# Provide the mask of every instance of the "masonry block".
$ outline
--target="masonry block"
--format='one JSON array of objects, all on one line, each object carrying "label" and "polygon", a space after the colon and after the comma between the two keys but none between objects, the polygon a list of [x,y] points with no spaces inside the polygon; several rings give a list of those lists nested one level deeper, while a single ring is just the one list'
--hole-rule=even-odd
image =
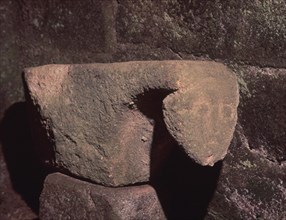
[{"label": "masonry block", "polygon": [[61,219],[94,219],[123,220],[134,220],[138,219],[147,220],[161,220],[166,219],[163,211],[155,191],[151,186],[147,185],[125,187],[113,188],[101,186],[83,181],[58,173],[48,175],[44,184],[44,188],[40,198],[40,219],[46,220]]},{"label": "masonry block", "polygon": [[202,165],[211,165],[224,158],[231,140],[236,123],[239,94],[235,75],[222,64],[214,62],[192,61],[143,61],[139,62],[113,63],[109,64],[61,65],[49,65],[26,69],[24,77],[31,115],[35,140],[43,161],[52,166],[76,176],[87,179],[104,185],[117,186],[149,181],[152,170],[160,170],[160,166],[165,163],[173,147],[179,145],[195,161]]}]

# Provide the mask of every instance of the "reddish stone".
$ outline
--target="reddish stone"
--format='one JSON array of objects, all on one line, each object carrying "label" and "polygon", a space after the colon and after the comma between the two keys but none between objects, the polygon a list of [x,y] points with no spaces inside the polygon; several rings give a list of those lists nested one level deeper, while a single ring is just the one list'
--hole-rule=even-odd
[{"label": "reddish stone", "polygon": [[40,198],[40,219],[44,220],[55,219],[99,219],[118,220],[134,219],[150,220],[148,219],[159,220],[166,219],[156,193],[152,187],[148,185],[114,188],[106,187],[86,182],[58,173],[50,174],[47,178],[46,178],[43,191]]},{"label": "reddish stone", "polygon": [[[202,165],[212,165],[225,157],[236,124],[239,93],[235,75],[222,64],[214,62],[190,61],[146,61],[104,64],[68,65],[48,65],[25,70],[26,92],[32,114],[34,137],[38,140],[37,147],[41,153],[43,160],[53,166],[77,176],[104,185],[113,186],[128,185],[136,183],[149,181],[151,175],[150,171],[159,169],[166,160],[175,140],[193,160]],[[152,139],[159,136],[159,140]]]}]

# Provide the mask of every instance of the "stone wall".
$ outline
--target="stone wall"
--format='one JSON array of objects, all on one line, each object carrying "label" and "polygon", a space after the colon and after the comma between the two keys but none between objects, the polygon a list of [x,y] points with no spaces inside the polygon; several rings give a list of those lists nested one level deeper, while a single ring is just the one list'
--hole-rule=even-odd
[{"label": "stone wall", "polygon": [[[201,210],[205,219],[230,219],[230,214],[235,219],[284,219],[286,214],[283,205],[286,199],[285,170],[286,108],[285,104],[286,96],[285,78],[286,74],[286,8],[284,0],[238,1],[207,0],[199,1],[163,0],[159,1],[143,0],[139,1],[127,0],[87,1],[31,0],[1,0],[0,5],[0,110],[1,123],[0,184],[1,189],[0,202],[0,219],[34,219],[37,215],[37,201],[46,171],[41,169],[34,154],[26,117],[21,72],[26,67],[36,66],[53,63],[84,63],[138,60],[218,60],[229,66],[237,75],[240,86],[240,100],[238,124],[229,153],[223,164],[218,164],[212,169],[203,169],[185,160],[179,151],[170,162],[170,172],[162,174],[161,182],[156,187],[167,215],[171,217],[193,216],[185,210]],[[177,170],[184,170],[187,166],[191,173],[178,173]]]}]

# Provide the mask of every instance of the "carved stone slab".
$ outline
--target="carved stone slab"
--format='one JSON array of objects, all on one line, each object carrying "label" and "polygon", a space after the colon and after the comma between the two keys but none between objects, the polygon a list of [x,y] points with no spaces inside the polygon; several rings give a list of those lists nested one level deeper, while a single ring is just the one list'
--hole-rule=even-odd
[{"label": "carved stone slab", "polygon": [[[167,158],[174,144],[169,136],[173,138],[176,143],[181,146],[190,157],[201,165],[211,165],[225,157],[236,124],[239,95],[236,77],[230,70],[220,63],[201,61],[142,61],[138,62],[112,63],[108,64],[62,65],[49,65],[26,69],[24,77],[27,97],[32,115],[34,135],[42,158],[46,163],[77,176],[105,185],[116,186],[148,181],[150,177],[150,170],[158,168]],[[159,136],[159,140],[153,140]]]}]

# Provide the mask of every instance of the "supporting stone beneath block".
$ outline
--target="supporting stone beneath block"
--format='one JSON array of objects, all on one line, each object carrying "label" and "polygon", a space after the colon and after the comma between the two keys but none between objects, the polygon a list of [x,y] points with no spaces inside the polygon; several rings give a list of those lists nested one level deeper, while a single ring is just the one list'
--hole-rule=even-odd
[{"label": "supporting stone beneath block", "polygon": [[83,181],[58,173],[55,173],[47,176],[40,199],[40,219],[44,220],[55,219],[106,219],[111,220],[142,219],[151,220],[149,219],[159,220],[166,219],[155,190],[151,186],[147,185],[124,187],[114,188],[101,186]]}]

